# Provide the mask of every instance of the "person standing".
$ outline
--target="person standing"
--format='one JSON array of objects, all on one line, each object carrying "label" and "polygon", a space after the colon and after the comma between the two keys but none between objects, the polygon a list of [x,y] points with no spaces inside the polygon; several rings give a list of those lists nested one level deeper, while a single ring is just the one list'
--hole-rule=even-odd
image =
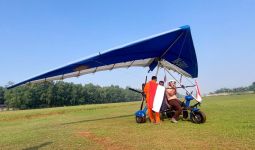
[{"label": "person standing", "polygon": [[146,96],[146,101],[148,110],[148,114],[151,122],[157,124],[161,123],[160,122],[160,116],[159,112],[155,112],[155,118],[152,110],[153,106],[154,96],[155,96],[158,84],[155,82],[157,82],[157,78],[156,76],[152,76],[151,81],[147,82],[144,88],[144,92]]}]

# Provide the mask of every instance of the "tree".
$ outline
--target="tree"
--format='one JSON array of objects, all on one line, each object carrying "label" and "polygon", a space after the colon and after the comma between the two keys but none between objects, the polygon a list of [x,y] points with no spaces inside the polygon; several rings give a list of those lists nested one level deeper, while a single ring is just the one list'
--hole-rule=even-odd
[{"label": "tree", "polygon": [[1,87],[0,88],[0,104],[4,104],[5,98],[4,99],[5,88]]},{"label": "tree", "polygon": [[[140,100],[141,96],[138,94],[128,90],[128,88],[124,89],[118,86],[110,85],[112,86],[102,87],[97,85],[89,84],[84,85],[78,84],[68,83],[61,81],[56,82],[46,82],[39,84],[31,84],[20,86],[10,90],[6,90],[4,93],[5,104],[9,107],[24,109],[39,108],[46,107],[67,106],[72,105],[89,104],[121,102]],[[0,90],[0,99],[1,97],[1,88]]]},{"label": "tree", "polygon": [[252,91],[254,91],[255,93],[255,82],[253,82],[252,85],[249,86],[249,90]]}]

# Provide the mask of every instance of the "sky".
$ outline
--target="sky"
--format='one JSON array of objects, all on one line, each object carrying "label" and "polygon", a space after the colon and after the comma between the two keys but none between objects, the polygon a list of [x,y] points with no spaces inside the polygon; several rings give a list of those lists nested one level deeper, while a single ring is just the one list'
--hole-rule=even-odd
[{"label": "sky", "polygon": [[[143,38],[185,25],[189,25],[191,29],[193,41],[195,46],[198,63],[198,80],[200,87],[201,93],[208,93],[224,87],[231,88],[250,85],[255,79],[255,67],[254,63],[255,53],[255,0],[216,0],[212,1],[196,0],[191,1],[177,0],[163,0],[159,1],[151,0],[130,0],[126,1],[108,0],[106,1],[98,0],[0,0],[0,86],[6,86],[9,80],[16,83],[53,69],[112,48],[121,45]],[[129,69],[120,69],[87,75],[82,76],[78,78],[67,79],[64,81],[84,84],[91,83],[103,86],[116,85],[123,87],[129,86],[137,88],[143,83],[148,70],[143,68],[131,68]],[[160,78],[165,73],[160,71]]]}]

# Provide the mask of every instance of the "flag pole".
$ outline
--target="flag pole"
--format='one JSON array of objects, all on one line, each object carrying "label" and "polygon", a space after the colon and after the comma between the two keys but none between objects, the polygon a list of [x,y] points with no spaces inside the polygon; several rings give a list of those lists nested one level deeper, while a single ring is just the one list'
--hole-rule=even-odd
[{"label": "flag pole", "polygon": [[160,62],[158,61],[157,69],[156,74],[156,78],[158,75],[158,74],[160,66]]}]

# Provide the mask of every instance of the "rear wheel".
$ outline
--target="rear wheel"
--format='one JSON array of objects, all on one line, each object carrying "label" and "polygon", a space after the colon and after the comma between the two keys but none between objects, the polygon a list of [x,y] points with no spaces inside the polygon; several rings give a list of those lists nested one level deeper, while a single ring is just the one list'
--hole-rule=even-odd
[{"label": "rear wheel", "polygon": [[196,111],[198,112],[191,112],[191,118],[192,122],[199,124],[204,123],[205,123],[206,119],[206,115],[201,111]]},{"label": "rear wheel", "polygon": [[145,123],[146,121],[146,116],[141,117],[137,116],[136,117],[136,122],[139,123]]}]

